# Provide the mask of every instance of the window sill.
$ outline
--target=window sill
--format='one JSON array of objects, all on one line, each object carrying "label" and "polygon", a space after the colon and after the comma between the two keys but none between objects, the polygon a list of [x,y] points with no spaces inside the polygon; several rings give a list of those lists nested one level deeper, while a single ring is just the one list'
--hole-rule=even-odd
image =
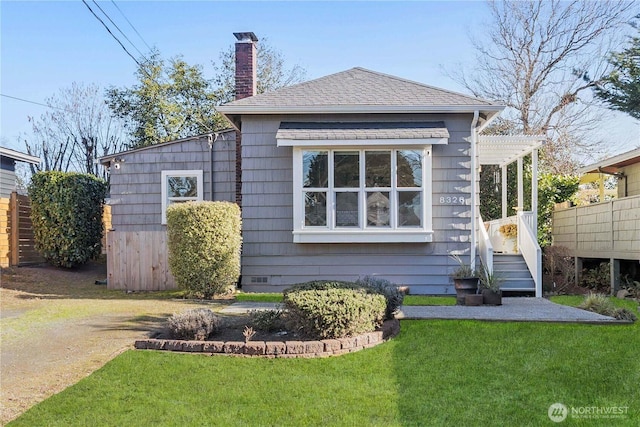
[{"label": "window sill", "polygon": [[294,243],[427,243],[433,241],[433,232],[422,230],[383,230],[349,231],[335,230],[331,231],[321,230],[301,230],[293,232],[293,239]]}]

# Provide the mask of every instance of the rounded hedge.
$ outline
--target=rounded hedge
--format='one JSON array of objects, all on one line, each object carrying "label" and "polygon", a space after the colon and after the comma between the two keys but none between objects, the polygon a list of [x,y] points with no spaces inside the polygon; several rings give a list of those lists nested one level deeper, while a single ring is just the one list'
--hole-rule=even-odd
[{"label": "rounded hedge", "polygon": [[228,202],[213,202],[205,201],[174,204],[167,208],[168,258],[170,270],[179,286],[190,291],[193,295],[208,299],[231,289],[236,283],[240,274],[241,226],[240,209],[236,204]]},{"label": "rounded hedge", "polygon": [[286,293],[283,300],[288,316],[289,327],[309,337],[320,339],[328,339],[348,337],[374,331],[383,321],[386,308],[385,298],[381,295],[368,293],[363,289],[351,289],[329,288],[330,289],[295,290]]},{"label": "rounded hedge", "polygon": [[107,191],[107,185],[105,181],[92,175],[54,171],[37,172],[32,178],[28,190],[31,201],[31,212],[36,250],[52,265],[70,268],[87,262],[98,257],[102,250],[101,240],[103,235],[103,206]]}]

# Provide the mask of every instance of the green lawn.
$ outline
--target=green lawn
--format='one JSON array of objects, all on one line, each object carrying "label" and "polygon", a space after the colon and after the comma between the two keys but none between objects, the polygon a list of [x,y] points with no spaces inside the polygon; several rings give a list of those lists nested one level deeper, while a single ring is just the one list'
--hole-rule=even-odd
[{"label": "green lawn", "polygon": [[[31,409],[9,426],[106,426],[191,425],[368,426],[458,425],[463,426],[510,425],[554,425],[547,416],[549,406],[558,401],[570,407],[629,407],[624,419],[568,419],[561,425],[620,425],[637,426],[640,422],[640,323],[629,325],[600,325],[423,320],[402,322],[402,332],[397,338],[375,348],[343,356],[321,359],[255,359],[138,351],[125,352],[82,381]],[[637,304],[626,301],[618,303],[636,311]],[[559,297],[561,303],[574,304],[571,298]]]},{"label": "green lawn", "polygon": [[242,302],[246,301],[255,302],[266,302],[281,303],[283,298],[283,293],[239,293],[235,295],[236,301]]}]

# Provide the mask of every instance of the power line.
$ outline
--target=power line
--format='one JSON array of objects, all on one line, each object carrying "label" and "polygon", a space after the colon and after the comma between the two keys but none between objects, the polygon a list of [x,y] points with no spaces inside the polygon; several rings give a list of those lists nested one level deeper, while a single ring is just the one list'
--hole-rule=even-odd
[{"label": "power line", "polygon": [[118,26],[111,18],[100,6],[95,0],[92,1],[95,5],[111,23],[133,47],[140,55],[142,58],[146,60],[145,56]]},{"label": "power line", "polygon": [[150,51],[152,50],[152,49],[141,35],[137,30],[134,25],[133,25],[122,11],[117,5],[114,0],[110,0],[116,8],[124,18],[134,31],[139,37]]},{"label": "power line", "polygon": [[34,101],[8,95],[0,93],[0,96],[16,100],[23,102],[29,103],[42,106],[53,109],[55,109],[71,113],[75,113],[74,111],[59,107]]},{"label": "power line", "polygon": [[112,32],[109,28],[104,22],[91,8],[85,0],[81,0],[89,10],[94,16],[95,18],[101,22],[104,27],[108,32],[118,43],[122,48],[136,63],[141,69],[143,67],[142,66],[138,60],[132,55],[122,43]]}]

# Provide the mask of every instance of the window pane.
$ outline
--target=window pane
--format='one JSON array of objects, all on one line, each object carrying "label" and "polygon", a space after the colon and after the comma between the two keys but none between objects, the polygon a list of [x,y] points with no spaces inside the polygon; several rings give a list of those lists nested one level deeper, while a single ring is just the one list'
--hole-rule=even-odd
[{"label": "window pane", "polygon": [[305,226],[326,226],[327,224],[326,193],[322,192],[305,192]]},{"label": "window pane", "polygon": [[328,183],[328,155],[327,151],[305,151],[303,154],[303,186],[307,188],[326,188]]},{"label": "window pane", "polygon": [[336,194],[336,226],[343,227],[359,227],[358,202],[358,193],[352,192],[340,192]]},{"label": "window pane", "polygon": [[365,154],[366,182],[366,187],[391,187],[391,151],[366,151]]},{"label": "window pane", "polygon": [[359,152],[334,152],[334,186],[338,188],[359,188]]},{"label": "window pane", "polygon": [[167,197],[198,197],[197,192],[197,177],[193,176],[189,177],[176,177],[169,176],[167,179]]},{"label": "window pane", "polygon": [[403,191],[398,193],[398,226],[402,227],[413,226],[422,226],[422,211],[421,192],[415,191]]},{"label": "window pane", "polygon": [[367,226],[390,226],[390,209],[389,192],[367,192]]},{"label": "window pane", "polygon": [[397,183],[398,187],[422,187],[422,152],[417,150],[401,150],[397,152]]}]

